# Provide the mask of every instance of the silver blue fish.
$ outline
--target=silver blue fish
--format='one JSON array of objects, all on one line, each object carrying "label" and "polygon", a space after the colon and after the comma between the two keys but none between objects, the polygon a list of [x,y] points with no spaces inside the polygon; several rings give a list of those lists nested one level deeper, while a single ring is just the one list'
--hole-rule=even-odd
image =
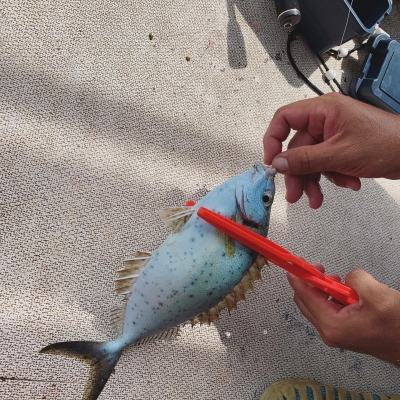
[{"label": "silver blue fish", "polygon": [[275,170],[258,163],[253,168],[225,182],[210,192],[195,205],[165,209],[161,213],[163,220],[174,230],[154,253],[138,252],[124,263],[124,268],[118,271],[117,291],[126,296],[127,300],[122,307],[113,314],[112,320],[119,329],[119,339],[107,342],[88,342],[84,341],[56,343],[41,349],[42,353],[60,354],[81,359],[91,365],[90,375],[84,393],[83,400],[96,400],[100,394],[123,351],[127,346],[170,337],[176,333],[179,326],[189,321],[193,324],[200,322],[208,324],[219,318],[219,312],[225,308],[229,310],[236,308],[237,301],[245,299],[245,292],[253,288],[252,282],[261,278],[260,270],[265,263],[264,259],[248,248],[234,241],[197,216],[198,207],[204,206],[250,228],[263,236],[267,235],[271,208],[275,192],[274,180]]}]

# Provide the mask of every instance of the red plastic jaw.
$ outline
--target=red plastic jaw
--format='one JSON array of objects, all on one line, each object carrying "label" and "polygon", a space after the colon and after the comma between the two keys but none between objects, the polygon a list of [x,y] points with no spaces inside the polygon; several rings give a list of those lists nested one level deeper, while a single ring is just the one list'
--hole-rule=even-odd
[{"label": "red plastic jaw", "polygon": [[322,290],[343,304],[348,305],[358,302],[358,295],[353,289],[330,277],[325,275],[319,271],[311,264],[294,255],[287,250],[272,241],[229,219],[204,207],[200,207],[196,214],[216,228],[234,239],[249,248],[264,256],[268,260],[303,280]]}]

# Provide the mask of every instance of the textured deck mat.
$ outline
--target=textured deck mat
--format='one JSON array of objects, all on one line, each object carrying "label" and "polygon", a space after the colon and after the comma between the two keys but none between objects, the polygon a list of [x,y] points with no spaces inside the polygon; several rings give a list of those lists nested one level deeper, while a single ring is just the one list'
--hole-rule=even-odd
[{"label": "textured deck mat", "polygon": [[[170,1],[118,0],[114,1],[2,0],[0,4],[0,400],[73,400],[80,399],[88,372],[87,366],[71,359],[37,354],[41,348],[53,342],[71,340],[106,340],[112,338],[108,314],[121,301],[115,294],[113,281],[123,259],[137,250],[154,250],[169,233],[156,214],[159,208],[201,198],[207,191],[262,159],[262,138],[275,109],[289,102],[315,96],[297,77],[287,61],[286,35],[277,24],[272,0],[204,1],[182,0]],[[275,267],[263,270],[264,281],[257,284],[255,292],[229,316],[225,313],[216,327],[186,327],[178,339],[126,349],[100,399],[256,399],[274,381],[295,377],[304,377],[355,390],[379,393],[400,393],[400,369],[369,357],[325,347],[315,330],[296,309],[284,272]],[[320,211],[310,210],[305,199],[292,206],[285,203],[283,178],[279,177],[269,236],[312,262],[323,262],[329,271],[344,274],[354,267],[362,267],[393,288],[400,289],[400,183],[381,180],[364,181],[359,194],[333,187],[329,182],[322,182],[326,200]],[[317,61],[298,40],[293,50],[304,72],[327,92]],[[400,40],[398,1],[383,27]],[[344,85],[360,62],[354,57],[341,65],[330,59],[329,64],[345,71],[340,78]]]}]

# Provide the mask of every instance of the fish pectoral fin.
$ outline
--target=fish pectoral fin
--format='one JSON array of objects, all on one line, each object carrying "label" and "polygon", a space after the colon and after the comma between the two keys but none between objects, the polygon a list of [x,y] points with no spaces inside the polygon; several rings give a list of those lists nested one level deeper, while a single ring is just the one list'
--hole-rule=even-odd
[{"label": "fish pectoral fin", "polygon": [[232,310],[237,308],[237,303],[242,300],[246,300],[245,293],[253,290],[253,282],[257,280],[261,280],[261,270],[264,265],[269,265],[264,256],[259,255],[253,264],[229,294],[215,306],[204,312],[199,314],[190,320],[191,325],[193,326],[199,323],[208,325],[212,322],[219,319],[219,314],[221,310],[226,309],[230,312]]},{"label": "fish pectoral fin", "polygon": [[189,206],[183,206],[179,207],[172,207],[166,208],[159,210],[159,214],[164,223],[175,233],[178,233],[189,219],[194,212],[193,207]]}]

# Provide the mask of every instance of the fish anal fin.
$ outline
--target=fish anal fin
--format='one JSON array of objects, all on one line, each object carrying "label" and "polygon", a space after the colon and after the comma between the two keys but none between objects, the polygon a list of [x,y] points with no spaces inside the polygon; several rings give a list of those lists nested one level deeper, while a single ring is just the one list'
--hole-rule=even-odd
[{"label": "fish anal fin", "polygon": [[189,206],[182,206],[180,207],[172,207],[166,208],[159,210],[159,214],[164,223],[175,233],[178,233],[183,227],[189,219],[194,212],[193,207]]},{"label": "fish anal fin", "polygon": [[195,319],[192,320],[192,325],[199,322],[200,324],[204,324],[209,325],[214,321],[219,319],[219,311],[217,306],[216,306],[202,313],[197,316],[197,320]]},{"label": "fish anal fin", "polygon": [[246,299],[245,295],[248,291],[252,291],[254,287],[253,286],[254,281],[262,279],[261,270],[264,265],[268,264],[264,256],[259,255],[253,264],[234,288],[225,298],[226,308],[230,311],[237,308],[237,302]]},{"label": "fish anal fin", "polygon": [[249,291],[253,291],[254,287],[253,286],[253,282],[249,272],[247,272],[244,276],[241,281],[242,286],[245,293]]},{"label": "fish anal fin", "polygon": [[209,311],[209,317],[210,323],[214,321],[219,319],[219,312],[217,307],[212,307]]},{"label": "fish anal fin", "polygon": [[210,319],[209,312],[207,311],[205,312],[203,312],[200,316],[201,321],[199,322],[202,324],[210,325]]},{"label": "fish anal fin", "polygon": [[144,345],[142,344],[152,343],[159,340],[166,340],[177,337],[180,334],[181,326],[179,325],[165,331],[152,335],[140,340],[135,342],[133,345],[135,346]]},{"label": "fish anal fin", "polygon": [[253,282],[257,280],[262,280],[261,272],[262,268],[266,265],[268,265],[268,262],[264,256],[260,255],[259,254],[255,261],[251,267],[248,271]]},{"label": "fish anal fin", "polygon": [[227,305],[227,308],[229,312],[232,310],[237,308],[237,302],[235,296],[233,292],[231,292],[225,297],[225,301]]},{"label": "fish anal fin", "polygon": [[269,265],[264,256],[259,255],[255,261],[243,277],[229,294],[215,306],[191,319],[190,321],[193,326],[199,323],[204,324],[209,324],[214,321],[219,319],[219,312],[227,308],[229,312],[232,310],[237,308],[237,302],[246,299],[245,294],[249,291],[253,291],[254,287],[252,282],[262,279],[261,274],[261,270],[264,265]]},{"label": "fish anal fin", "polygon": [[260,255],[258,255],[254,264],[256,264],[257,268],[261,271],[264,266],[269,264],[268,263],[268,262],[264,256]]},{"label": "fish anal fin", "polygon": [[233,291],[235,298],[236,302],[240,301],[241,300],[245,300],[245,292],[242,284],[241,281],[234,287]]},{"label": "fish anal fin", "polygon": [[196,325],[196,324],[201,322],[201,314],[200,314],[196,316],[190,320],[192,326]]},{"label": "fish anal fin", "polygon": [[227,305],[224,298],[223,300],[218,303],[216,307],[218,310],[219,311],[223,310],[223,309],[227,308]]}]

